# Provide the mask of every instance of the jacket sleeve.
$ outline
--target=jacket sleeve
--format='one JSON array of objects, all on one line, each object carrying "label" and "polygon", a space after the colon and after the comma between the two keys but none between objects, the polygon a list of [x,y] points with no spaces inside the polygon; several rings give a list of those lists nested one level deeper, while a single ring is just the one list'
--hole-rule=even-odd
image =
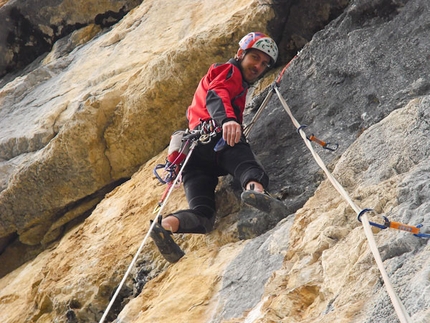
[{"label": "jacket sleeve", "polygon": [[209,113],[214,120],[220,125],[227,120],[235,120],[241,124],[242,119],[242,111],[239,107],[235,107],[233,104],[234,99],[240,95],[244,90],[242,76],[240,70],[231,64],[222,64],[224,65],[215,66],[207,76],[208,85],[206,99],[206,106]]}]

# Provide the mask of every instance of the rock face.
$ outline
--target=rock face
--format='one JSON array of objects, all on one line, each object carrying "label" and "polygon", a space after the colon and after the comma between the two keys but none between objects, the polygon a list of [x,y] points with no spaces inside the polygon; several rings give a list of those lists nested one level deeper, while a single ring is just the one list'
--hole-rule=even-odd
[{"label": "rock face", "polygon": [[63,1],[59,0],[49,1],[39,1],[35,0],[23,1],[8,1],[5,5],[0,1],[0,76],[25,67],[39,56],[50,51],[54,42],[78,29],[91,24],[96,24],[102,26],[108,26],[112,25],[122,18],[125,14],[142,2],[137,0],[111,1],[107,0],[95,1]]},{"label": "rock face", "polygon": [[[280,67],[304,46],[285,73],[278,89],[297,119],[307,126],[305,132],[340,145],[336,152],[315,148],[359,207],[373,209],[372,221],[380,221],[380,215],[409,225],[423,224],[423,230],[429,231],[429,145],[430,126],[429,8],[428,0],[390,1],[381,0],[309,2],[221,1],[181,1],[180,7],[167,1],[146,0],[129,12],[119,23],[106,29],[95,18],[109,11],[129,10],[138,3],[98,3],[81,14],[87,19],[65,14],[66,3],[48,3],[31,19],[40,26],[62,14],[72,20],[79,29],[54,42],[65,34],[56,33],[49,53],[32,62],[20,61],[25,70],[8,74],[0,82],[0,308],[1,322],[98,322],[148,229],[154,208],[164,189],[152,176],[153,166],[164,161],[165,147],[172,132],[187,125],[184,115],[198,81],[211,63],[225,61],[234,54],[240,37],[251,30],[268,31],[281,44]],[[219,215],[215,230],[207,235],[178,235],[174,237],[187,254],[175,266],[164,262],[149,239],[106,320],[127,323],[159,322],[220,323],[247,322],[394,322],[398,320],[355,213],[323,176],[275,93],[248,138],[271,178],[270,192],[298,210],[264,235],[245,241],[238,240],[236,227],[239,205],[235,183],[228,177],[220,184],[218,197]],[[374,235],[389,276],[413,322],[430,322],[429,270],[429,241],[398,230],[384,230]],[[165,213],[187,206],[180,188],[170,198]],[[253,98],[246,112],[248,122],[269,90]],[[0,9],[0,15],[13,8],[31,8],[31,2],[10,1]],[[280,68],[259,84],[269,84]]]},{"label": "rock face", "polygon": [[[275,11],[269,6],[246,1],[237,3],[236,11],[239,19],[223,12],[202,18],[202,12],[211,12],[211,2],[198,5],[194,2],[184,3],[179,10],[166,3],[147,3],[132,12],[112,30],[102,32],[94,25],[83,28],[56,43],[52,51],[40,61],[34,62],[27,73],[5,84],[1,91],[2,108],[0,112],[1,131],[0,148],[0,167],[1,175],[0,212],[2,219],[0,226],[1,250],[12,241],[17,249],[23,249],[22,244],[30,246],[28,255],[18,259],[25,260],[56,239],[76,220],[87,216],[107,191],[127,179],[145,162],[164,148],[171,133],[176,129],[185,127],[184,113],[198,81],[213,61],[225,61],[234,54],[239,37],[253,29],[264,30],[268,21],[274,21]],[[175,17],[167,27],[158,23],[167,16]],[[209,21],[217,27],[208,32],[206,26]],[[154,35],[163,35],[162,41],[154,41]],[[256,16],[263,18],[258,26],[254,22]],[[249,26],[236,27],[244,21],[249,21]],[[93,35],[98,35],[89,43],[83,46]],[[191,63],[194,68],[183,68]]]}]

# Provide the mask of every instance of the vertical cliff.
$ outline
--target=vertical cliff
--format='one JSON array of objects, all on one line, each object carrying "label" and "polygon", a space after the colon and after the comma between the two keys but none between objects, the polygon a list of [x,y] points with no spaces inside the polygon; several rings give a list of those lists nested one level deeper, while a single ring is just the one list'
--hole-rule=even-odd
[{"label": "vertical cliff", "polygon": [[[28,322],[98,322],[146,234],[153,211],[164,189],[151,174],[155,164],[163,162],[170,133],[187,125],[184,115],[198,81],[212,62],[223,62],[235,54],[239,38],[252,29],[270,33],[279,44],[282,56],[274,71],[258,84],[247,108],[247,123],[272,87],[268,87],[286,63],[300,50],[279,84],[279,91],[307,133],[340,145],[333,153],[315,145],[315,149],[357,205],[374,210],[370,220],[380,222],[381,216],[410,225],[423,224],[422,232],[430,232],[429,140],[430,129],[429,6],[428,0],[304,1],[183,1],[179,2],[147,0],[141,2],[86,2],[48,1],[33,15],[30,2],[9,1],[1,6],[0,50],[15,55],[3,54],[0,105],[0,321],[9,323]],[[149,238],[106,320],[126,323],[161,322],[213,323],[260,322],[399,322],[356,214],[330,184],[301,139],[275,93],[248,138],[271,178],[270,192],[294,210],[272,230],[253,239],[239,240],[236,227],[237,219],[241,216],[237,185],[227,176],[218,188],[218,217],[215,230],[207,235],[174,235],[187,255],[174,265],[164,262]],[[430,322],[429,269],[429,241],[406,232],[388,229],[375,233],[376,242],[394,289],[414,323]],[[167,205],[165,213],[187,206],[181,189],[176,188]],[[22,21],[14,26],[11,13],[19,9]],[[24,56],[23,47],[35,56]],[[38,46],[42,37],[48,46]],[[12,39],[10,30],[20,31]]]}]

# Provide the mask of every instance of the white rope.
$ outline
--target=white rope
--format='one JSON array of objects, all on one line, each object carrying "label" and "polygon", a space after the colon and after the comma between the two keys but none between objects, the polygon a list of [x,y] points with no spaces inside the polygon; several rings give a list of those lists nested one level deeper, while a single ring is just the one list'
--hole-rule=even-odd
[{"label": "white rope", "polygon": [[243,132],[245,136],[246,137],[247,137],[255,123],[260,116],[266,106],[270,100],[274,92],[271,89],[261,104],[259,108],[248,125],[245,128]]},{"label": "white rope", "polygon": [[[372,253],[383,278],[387,290],[399,319],[401,323],[413,323],[404,306],[395,292],[388,275],[385,269],[371,229],[369,221],[366,214],[364,213],[361,218],[365,234],[369,244]],[[316,153],[302,128],[302,127],[294,117],[288,105],[280,93],[278,88],[275,86],[275,90],[279,99],[285,110],[290,117],[294,125],[305,142],[306,146],[308,147],[317,163],[321,167],[332,184],[340,194],[348,203],[358,215],[361,211],[359,207],[355,204],[344,189],[328,170],[319,155]]]},{"label": "white rope", "polygon": [[103,323],[106,318],[118,295],[128,276],[130,272],[134,266],[150,234],[166,204],[167,200],[168,200],[182,173],[183,167],[188,161],[190,157],[195,146],[197,145],[198,141],[194,140],[191,144],[190,149],[182,166],[180,170],[168,192],[164,201],[161,205],[159,210],[150,227],[142,242],[141,243],[124,276],[116,290],[116,291],[106,309],[102,317],[98,323]]}]

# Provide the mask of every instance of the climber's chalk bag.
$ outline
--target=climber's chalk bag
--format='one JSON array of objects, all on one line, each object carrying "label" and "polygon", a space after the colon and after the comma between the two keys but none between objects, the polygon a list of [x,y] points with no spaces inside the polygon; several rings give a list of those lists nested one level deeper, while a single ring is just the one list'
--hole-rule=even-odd
[{"label": "climber's chalk bag", "polygon": [[[189,152],[190,146],[190,140],[184,140],[184,137],[189,131],[179,130],[174,132],[171,136],[170,142],[168,148],[168,153],[165,164],[159,164],[154,168],[153,172],[156,177],[161,183],[165,184],[174,180],[179,171],[181,164],[185,159]],[[158,169],[164,169],[166,175],[162,178],[158,173]]]},{"label": "climber's chalk bag", "polygon": [[172,164],[178,165],[182,163],[189,151],[189,144],[188,142],[183,140],[184,137],[187,132],[183,130],[178,130],[171,135],[171,138],[168,149],[168,153],[167,160]]}]

